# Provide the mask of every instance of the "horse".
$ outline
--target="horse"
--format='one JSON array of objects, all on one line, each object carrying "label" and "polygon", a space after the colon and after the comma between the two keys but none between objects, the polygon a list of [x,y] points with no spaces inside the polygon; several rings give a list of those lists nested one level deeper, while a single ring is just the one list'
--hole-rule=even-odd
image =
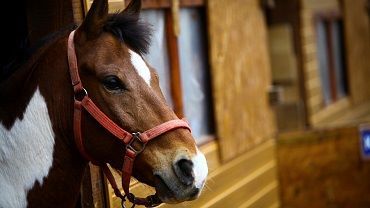
[{"label": "horse", "polygon": [[[124,200],[128,199],[135,204],[154,206],[160,203],[178,203],[198,198],[204,186],[208,173],[207,163],[203,154],[199,151],[187,123],[179,119],[167,104],[159,86],[158,73],[141,57],[147,52],[150,41],[150,28],[140,20],[141,0],[132,0],[124,11],[108,14],[108,0],[95,0],[81,25],[75,29],[61,31],[39,49],[18,69],[0,84],[0,207],[75,207],[77,202],[84,172],[90,160],[106,169],[106,163],[122,174],[122,185],[128,189],[127,181],[132,176],[141,182],[155,188],[156,195],[142,199],[134,196],[125,190],[124,196],[118,191],[114,180],[110,181],[115,188],[116,194]],[[104,171],[109,179],[111,175],[109,171]]]}]

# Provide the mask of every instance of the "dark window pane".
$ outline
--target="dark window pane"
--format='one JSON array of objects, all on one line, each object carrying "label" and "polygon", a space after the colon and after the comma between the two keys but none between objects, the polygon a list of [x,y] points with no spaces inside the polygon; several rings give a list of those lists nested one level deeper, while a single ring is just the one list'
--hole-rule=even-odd
[{"label": "dark window pane", "polygon": [[327,46],[327,35],[326,26],[324,21],[318,21],[316,25],[317,48],[317,52],[319,64],[319,72],[321,80],[321,84],[323,92],[325,106],[331,103],[332,102],[332,98],[330,85],[329,64],[329,60]]},{"label": "dark window pane", "polygon": [[180,61],[182,84],[184,107],[185,114],[192,128],[193,133],[198,143],[204,142],[205,137],[203,137],[212,133],[211,120],[212,116],[210,104],[210,96],[209,77],[207,63],[207,55],[206,50],[207,42],[206,38],[204,16],[201,9],[193,8],[180,9],[180,26],[181,32],[179,38]]},{"label": "dark window pane", "polygon": [[345,73],[344,52],[344,44],[342,34],[342,26],[340,21],[333,21],[331,29],[332,29],[333,53],[334,62],[335,68],[336,87],[337,91],[337,97],[339,98],[343,97],[347,95],[347,91]]},{"label": "dark window pane", "polygon": [[145,57],[145,59],[151,66],[155,68],[159,76],[161,89],[169,105],[172,106],[172,99],[170,85],[170,72],[166,38],[165,27],[165,14],[164,10],[142,10],[141,13],[141,17],[143,21],[147,22],[152,25],[153,32],[149,52]]}]

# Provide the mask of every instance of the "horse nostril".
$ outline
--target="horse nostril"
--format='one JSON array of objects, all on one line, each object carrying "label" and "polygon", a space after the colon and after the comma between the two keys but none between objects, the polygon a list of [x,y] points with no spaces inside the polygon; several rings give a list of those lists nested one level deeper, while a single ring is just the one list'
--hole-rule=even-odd
[{"label": "horse nostril", "polygon": [[194,181],[193,164],[192,160],[182,159],[176,163],[175,171],[181,182],[186,185],[192,185]]},{"label": "horse nostril", "polygon": [[194,189],[190,192],[190,197],[193,198],[197,196],[199,194],[200,190],[201,189],[196,188]]}]

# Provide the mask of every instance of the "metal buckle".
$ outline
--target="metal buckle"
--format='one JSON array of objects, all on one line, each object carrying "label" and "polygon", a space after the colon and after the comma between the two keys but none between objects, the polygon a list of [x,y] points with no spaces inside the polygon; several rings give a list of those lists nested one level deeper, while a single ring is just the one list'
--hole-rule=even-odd
[{"label": "metal buckle", "polygon": [[84,97],[88,96],[87,90],[84,88],[81,89],[83,90],[80,90],[74,93],[74,99],[78,101],[82,101]]},{"label": "metal buckle", "polygon": [[[121,208],[126,208],[125,204],[126,200],[125,198],[128,196],[126,194],[123,199],[121,201]],[[133,208],[137,205],[134,203],[133,203],[129,200],[128,201],[132,203],[132,204],[131,208]],[[134,195],[130,193],[130,194],[134,196],[135,199],[135,196]]]},{"label": "metal buckle", "polygon": [[146,143],[145,143],[141,140],[140,133],[141,132],[135,132],[137,133],[132,133],[132,138],[128,144],[127,143],[127,148],[131,150],[137,154],[141,153],[144,149],[146,145]]}]

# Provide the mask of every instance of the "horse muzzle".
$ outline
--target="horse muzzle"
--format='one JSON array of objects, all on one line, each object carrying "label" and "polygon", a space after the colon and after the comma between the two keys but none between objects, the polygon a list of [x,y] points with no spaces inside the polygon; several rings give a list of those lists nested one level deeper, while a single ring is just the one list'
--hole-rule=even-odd
[{"label": "horse muzzle", "polygon": [[201,152],[197,151],[197,153],[193,158],[188,158],[184,156],[180,156],[173,162],[172,167],[165,170],[159,170],[154,172],[155,180],[155,187],[158,195],[161,200],[166,203],[176,203],[193,200],[199,197],[200,193],[204,186],[208,172],[208,168],[205,157]]}]

